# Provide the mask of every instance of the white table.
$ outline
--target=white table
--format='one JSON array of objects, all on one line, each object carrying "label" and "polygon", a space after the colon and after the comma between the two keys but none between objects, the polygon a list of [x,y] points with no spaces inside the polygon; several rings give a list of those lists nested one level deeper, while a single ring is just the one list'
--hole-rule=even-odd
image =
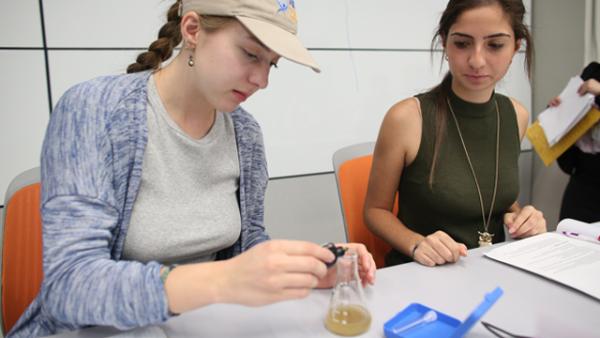
[{"label": "white table", "polygon": [[[504,294],[482,319],[515,334],[536,337],[600,337],[600,301],[562,285],[483,257],[484,249],[475,249],[468,252],[468,256],[455,264],[429,268],[413,263],[378,270],[376,285],[365,290],[368,305],[372,315],[372,323],[369,331],[358,337],[384,337],[383,324],[412,302],[418,302],[462,320],[483,300],[484,294],[499,286],[504,290]],[[89,338],[116,335],[121,337],[254,337],[258,338],[279,337],[337,337],[324,328],[323,321],[328,307],[331,290],[316,290],[306,299],[279,303],[257,308],[223,304],[213,305],[183,314],[161,325],[123,332],[110,328],[94,328],[61,334],[53,337],[82,337]],[[494,337],[479,323],[472,328],[467,337]]]}]

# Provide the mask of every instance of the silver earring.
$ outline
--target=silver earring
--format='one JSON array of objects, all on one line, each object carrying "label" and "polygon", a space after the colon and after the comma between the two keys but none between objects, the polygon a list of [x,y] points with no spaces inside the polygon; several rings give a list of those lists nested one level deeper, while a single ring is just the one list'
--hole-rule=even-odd
[{"label": "silver earring", "polygon": [[448,60],[448,55],[447,54],[444,56],[445,60]]},{"label": "silver earring", "polygon": [[194,55],[190,54],[188,60],[187,64],[188,64],[189,67],[193,67],[195,63],[194,62],[193,56]]}]

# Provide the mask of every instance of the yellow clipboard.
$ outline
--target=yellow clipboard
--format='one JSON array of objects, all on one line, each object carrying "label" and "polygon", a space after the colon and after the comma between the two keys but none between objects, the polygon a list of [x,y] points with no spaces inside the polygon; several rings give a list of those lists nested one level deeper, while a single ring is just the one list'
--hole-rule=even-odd
[{"label": "yellow clipboard", "polygon": [[600,110],[592,107],[581,121],[576,124],[572,129],[555,144],[550,147],[544,132],[538,120],[527,129],[526,134],[527,138],[531,141],[534,149],[546,166],[550,165],[554,161],[569,148],[592,127],[600,120]]}]

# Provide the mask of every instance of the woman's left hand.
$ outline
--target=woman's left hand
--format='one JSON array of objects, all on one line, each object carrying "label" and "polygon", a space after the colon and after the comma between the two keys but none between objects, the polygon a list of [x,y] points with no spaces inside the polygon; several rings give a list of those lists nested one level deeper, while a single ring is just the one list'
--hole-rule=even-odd
[{"label": "woman's left hand", "polygon": [[[367,249],[365,245],[360,243],[336,243],[335,245],[354,250],[358,256],[358,268],[359,276],[364,287],[367,284],[373,285],[375,281],[376,266],[372,254]],[[336,272],[336,268],[330,268],[326,276],[319,281],[319,285],[316,287],[323,288],[329,288],[335,286]]]},{"label": "woman's left hand", "polygon": [[523,238],[546,232],[547,231],[545,219],[542,212],[530,205],[528,205],[516,211],[507,213],[504,216],[504,222],[508,228],[509,233],[512,238]]},{"label": "woman's left hand", "polygon": [[581,95],[585,95],[586,93],[590,93],[596,96],[600,95],[600,84],[597,80],[592,78],[585,81],[578,89],[578,93]]}]

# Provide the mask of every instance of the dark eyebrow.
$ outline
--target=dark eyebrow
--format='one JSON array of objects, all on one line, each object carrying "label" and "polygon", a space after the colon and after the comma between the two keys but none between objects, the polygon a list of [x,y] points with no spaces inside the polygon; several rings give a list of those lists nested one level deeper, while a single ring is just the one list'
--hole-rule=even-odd
[{"label": "dark eyebrow", "polygon": [[[511,36],[510,34],[504,33],[496,33],[484,37],[484,39],[489,39],[501,37],[506,37],[510,38]],[[455,32],[449,35],[453,36],[455,36],[454,35],[472,39],[474,37],[468,34],[457,32]]]}]

